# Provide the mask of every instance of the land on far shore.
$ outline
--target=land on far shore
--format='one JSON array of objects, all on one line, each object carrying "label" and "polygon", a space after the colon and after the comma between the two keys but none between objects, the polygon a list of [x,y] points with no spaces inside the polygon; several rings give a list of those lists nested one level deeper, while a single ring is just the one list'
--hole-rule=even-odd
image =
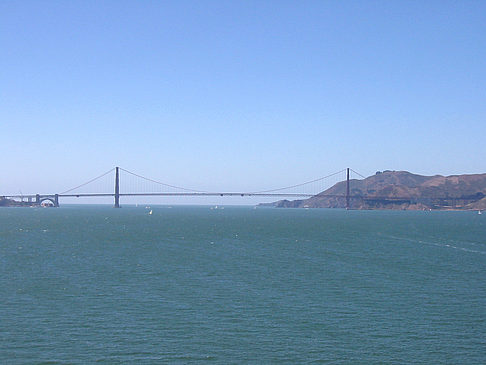
[{"label": "land on far shore", "polygon": [[[380,171],[373,175],[361,180],[350,179],[350,209],[385,209],[408,210],[427,210],[431,209],[448,210],[486,210],[486,174],[478,174],[443,176],[439,175],[431,176],[423,176],[404,171]],[[260,206],[268,206],[289,208],[346,208],[346,180],[336,184],[330,188],[310,198],[302,200],[282,200],[271,203],[260,204]]]},{"label": "land on far shore", "polygon": [[20,201],[6,198],[4,197],[0,197],[0,207],[29,207],[37,205],[35,203],[35,202],[24,201]]}]

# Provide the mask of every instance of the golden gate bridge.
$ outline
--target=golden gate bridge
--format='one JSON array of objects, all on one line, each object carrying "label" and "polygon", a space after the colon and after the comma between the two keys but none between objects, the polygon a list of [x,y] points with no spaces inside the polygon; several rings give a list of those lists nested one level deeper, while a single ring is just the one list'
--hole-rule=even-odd
[{"label": "golden gate bridge", "polygon": [[[119,167],[115,167],[102,174],[79,185],[59,193],[49,194],[19,194],[1,195],[2,199],[20,199],[30,205],[40,205],[47,202],[58,208],[61,198],[110,197],[114,197],[114,207],[120,208],[120,198],[125,197],[184,196],[188,197],[203,196],[239,196],[243,197],[308,198],[318,195],[322,197],[333,197],[345,199],[347,209],[350,205],[350,199],[354,197],[350,193],[351,174],[363,178],[365,177],[349,167],[325,176],[301,183],[272,189],[249,191],[209,191],[177,186],[149,178]],[[322,194],[325,190],[337,183],[346,181],[346,189],[344,194]]]}]

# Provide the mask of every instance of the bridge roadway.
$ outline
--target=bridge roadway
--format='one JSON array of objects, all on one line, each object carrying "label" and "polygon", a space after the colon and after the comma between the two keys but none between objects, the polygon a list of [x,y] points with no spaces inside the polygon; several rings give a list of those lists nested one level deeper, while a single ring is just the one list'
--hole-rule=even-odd
[{"label": "bridge roadway", "polygon": [[[259,193],[237,192],[184,192],[172,193],[119,193],[119,197],[128,196],[249,196],[272,197],[310,197],[315,196],[315,194],[293,193]],[[56,195],[60,198],[75,197],[115,197],[116,193],[82,193],[80,194],[38,194],[41,197],[53,197]],[[25,195],[2,195],[3,198],[36,199],[37,194],[23,194]],[[327,197],[345,197],[342,195],[324,195]]]},{"label": "bridge roadway", "polygon": [[[240,192],[164,192],[162,193],[119,193],[118,197],[139,196],[189,196],[193,197],[198,196],[230,196],[253,197],[280,197],[307,198],[311,197],[334,198],[347,198],[346,194],[318,194],[296,193],[290,193]],[[12,195],[2,195],[0,198],[25,199],[32,201],[39,197],[43,200],[47,200],[56,198],[69,198],[92,197],[115,197],[117,193],[81,193],[79,194],[34,194]],[[362,199],[366,201],[375,201],[379,200],[396,201],[404,201],[421,199],[418,197],[398,197],[376,196],[349,195],[349,199]],[[456,200],[474,201],[475,198],[465,197],[432,197],[428,199],[443,201]]]},{"label": "bridge roadway", "polygon": [[[253,197],[300,197],[307,198],[311,197],[342,198],[346,198],[346,194],[318,194],[296,193],[267,193],[235,192],[176,192],[174,193],[168,192],[162,193],[119,193],[119,197],[134,196],[230,196]],[[82,193],[78,194],[34,194],[12,195],[2,195],[0,198],[35,199],[38,195],[42,198],[53,197],[65,198],[94,197],[114,197],[118,194],[112,193]],[[349,198],[353,199],[376,200],[383,200],[396,201],[421,199],[422,198],[409,196],[405,197],[370,196],[356,195],[349,195]],[[467,197],[451,197],[432,197],[427,199],[438,200],[475,200],[475,198]]]},{"label": "bridge roadway", "polygon": [[[41,205],[42,202],[46,201],[50,201],[55,207],[59,207],[59,198],[69,198],[92,197],[115,197],[115,207],[120,207],[119,200],[120,197],[136,196],[188,196],[192,197],[201,196],[237,196],[246,197],[250,196],[257,197],[291,197],[295,198],[299,197],[306,198],[314,196],[313,194],[295,193],[268,193],[262,192],[258,193],[236,192],[182,192],[172,193],[168,192],[162,193],[91,193],[69,194],[38,194],[6,195],[0,196],[0,198],[27,200],[27,204]],[[335,195],[335,197],[344,197],[341,195]]]}]

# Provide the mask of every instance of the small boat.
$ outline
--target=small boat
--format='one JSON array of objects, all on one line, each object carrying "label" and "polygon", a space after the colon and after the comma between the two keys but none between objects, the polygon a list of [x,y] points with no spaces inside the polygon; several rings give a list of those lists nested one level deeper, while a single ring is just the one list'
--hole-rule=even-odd
[{"label": "small boat", "polygon": [[153,211],[151,209],[148,214],[151,215],[152,215]]},{"label": "small boat", "polygon": [[481,215],[482,214],[481,210],[478,210],[478,214]]}]

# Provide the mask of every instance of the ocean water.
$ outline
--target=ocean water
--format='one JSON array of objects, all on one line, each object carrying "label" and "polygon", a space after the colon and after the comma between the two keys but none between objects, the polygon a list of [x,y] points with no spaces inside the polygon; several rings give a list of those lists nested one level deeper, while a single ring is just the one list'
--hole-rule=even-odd
[{"label": "ocean water", "polygon": [[187,207],[152,207],[152,216],[145,207],[63,206],[57,209],[0,208],[0,364],[169,363],[292,363],[478,364],[486,363],[486,215],[473,212],[369,211],[274,209]]}]

